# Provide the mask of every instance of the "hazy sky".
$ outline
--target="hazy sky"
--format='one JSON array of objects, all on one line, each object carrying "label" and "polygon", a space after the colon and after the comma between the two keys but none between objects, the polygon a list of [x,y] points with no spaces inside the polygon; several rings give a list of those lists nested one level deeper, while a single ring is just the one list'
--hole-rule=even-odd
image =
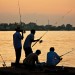
[{"label": "hazy sky", "polygon": [[[26,23],[33,22],[37,22],[37,24],[42,25],[42,24],[44,25],[48,24],[48,20],[49,20],[49,24],[56,25],[55,23],[57,22],[57,25],[65,24],[69,23],[75,26],[75,0],[19,0],[20,8],[21,16],[21,20]],[[20,20],[19,15],[19,11],[18,0],[0,0],[0,23],[8,23],[19,22]]]}]

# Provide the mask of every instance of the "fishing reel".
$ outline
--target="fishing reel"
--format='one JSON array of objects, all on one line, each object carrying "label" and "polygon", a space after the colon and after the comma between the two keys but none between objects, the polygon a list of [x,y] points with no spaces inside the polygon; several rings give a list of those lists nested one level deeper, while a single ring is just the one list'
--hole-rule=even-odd
[{"label": "fishing reel", "polygon": [[44,40],[40,40],[39,43],[42,43],[43,41]]}]

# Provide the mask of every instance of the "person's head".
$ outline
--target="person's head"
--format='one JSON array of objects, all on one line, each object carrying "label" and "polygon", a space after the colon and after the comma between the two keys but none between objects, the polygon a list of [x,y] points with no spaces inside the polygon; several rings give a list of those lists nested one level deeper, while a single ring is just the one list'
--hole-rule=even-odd
[{"label": "person's head", "polygon": [[32,34],[35,34],[35,30],[33,28],[31,31]]},{"label": "person's head", "polygon": [[40,50],[36,50],[36,54],[38,55],[42,53],[41,52]]},{"label": "person's head", "polygon": [[21,32],[22,31],[18,25],[15,29],[17,32]]},{"label": "person's head", "polygon": [[55,50],[54,47],[50,47],[50,51],[54,51]]}]

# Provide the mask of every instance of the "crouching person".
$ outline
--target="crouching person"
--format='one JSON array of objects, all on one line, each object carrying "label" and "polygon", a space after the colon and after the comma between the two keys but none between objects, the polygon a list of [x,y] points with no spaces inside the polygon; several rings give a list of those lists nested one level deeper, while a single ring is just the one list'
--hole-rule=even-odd
[{"label": "crouching person", "polygon": [[63,59],[55,52],[53,51],[55,50],[54,47],[51,47],[50,50],[51,51],[47,53],[47,65],[50,66],[55,66]]},{"label": "crouching person", "polygon": [[40,50],[36,50],[36,52],[34,53],[29,54],[24,60],[23,62],[26,67],[32,69],[38,66],[40,63],[38,59],[38,57],[41,53],[41,51]]}]

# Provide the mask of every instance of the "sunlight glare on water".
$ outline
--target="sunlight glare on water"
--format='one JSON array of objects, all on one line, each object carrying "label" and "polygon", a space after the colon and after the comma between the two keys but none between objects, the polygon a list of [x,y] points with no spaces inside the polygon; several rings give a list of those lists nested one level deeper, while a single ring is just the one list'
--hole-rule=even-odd
[{"label": "sunlight glare on water", "polygon": [[[74,49],[75,50],[75,31],[48,31],[42,38],[43,42],[42,43],[38,43],[35,45],[34,45],[32,49],[33,49],[33,53],[34,52],[38,49],[42,50],[41,51],[41,55],[39,57],[40,62],[46,62],[46,58],[47,52],[48,52],[50,47],[54,47],[56,52],[61,56],[63,54]],[[0,31],[0,55],[1,53],[0,59],[0,65],[1,67],[3,63],[2,59],[3,58],[3,60],[7,63],[5,64],[10,65],[12,61],[13,63],[15,60],[15,51],[13,45],[13,37],[14,31]],[[63,56],[63,60],[57,65],[70,66],[75,66],[75,51],[74,51],[72,52],[67,54]],[[36,31],[35,38],[36,39],[40,38],[46,31]],[[23,38],[22,44],[23,44],[26,37],[26,36],[31,32],[27,31],[26,32],[24,35],[24,40]],[[22,48],[22,53],[20,62],[22,62],[24,58],[25,54],[24,56],[24,52]],[[1,59],[1,55],[2,57]]]}]

